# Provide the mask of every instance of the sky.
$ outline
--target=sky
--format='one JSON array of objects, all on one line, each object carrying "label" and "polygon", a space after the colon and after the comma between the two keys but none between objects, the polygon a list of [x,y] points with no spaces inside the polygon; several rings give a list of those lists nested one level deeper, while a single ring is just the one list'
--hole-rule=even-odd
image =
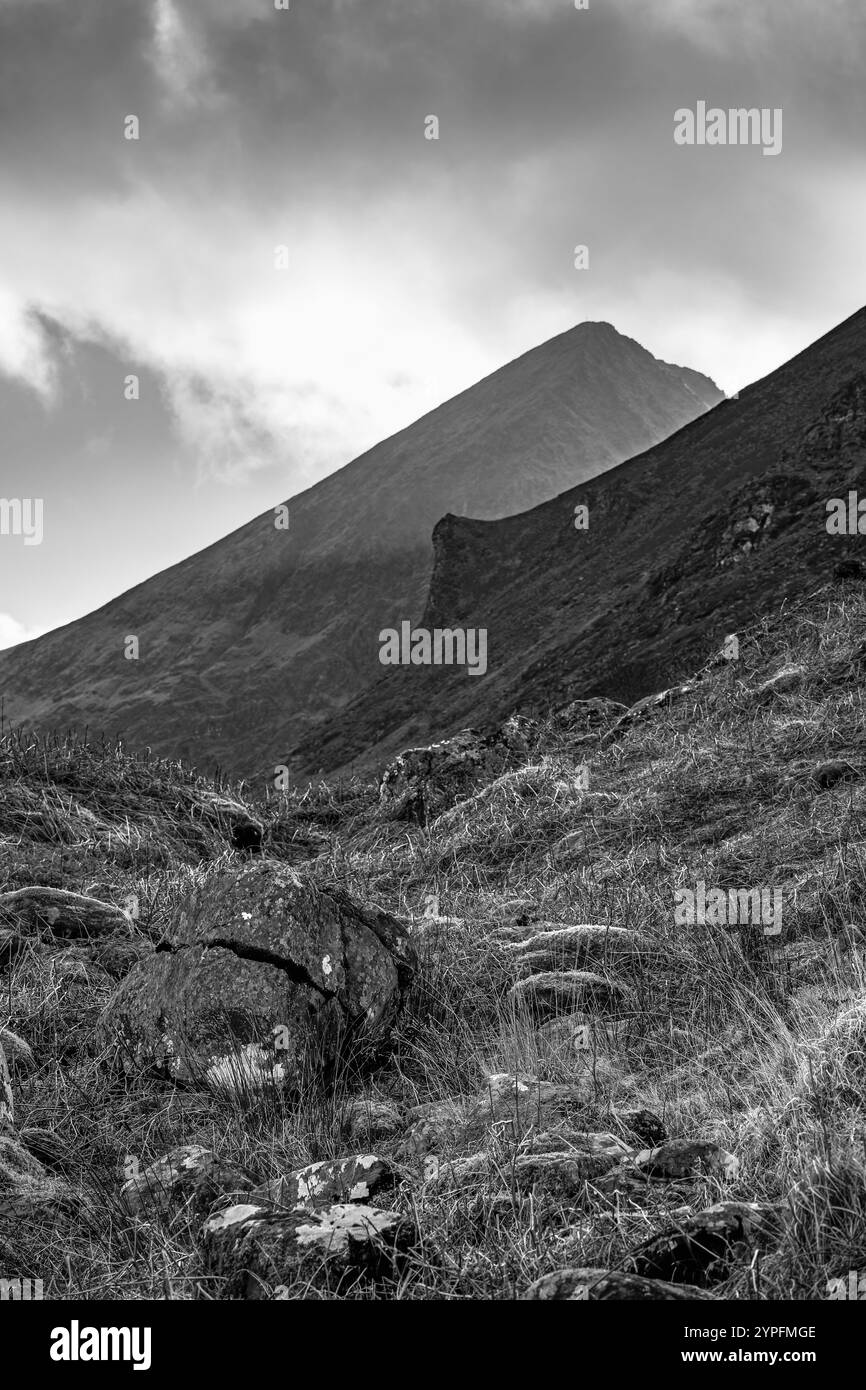
[{"label": "sky", "polygon": [[[522,352],[586,319],[606,320],[662,358],[703,371],[729,393],[767,373],[866,303],[863,238],[866,221],[866,6],[854,0],[592,0],[580,11],[572,0],[287,0],[103,0],[0,0],[0,498],[44,499],[42,543],[0,533],[0,647],[71,621],[300,491]],[[677,145],[674,113],[698,104],[783,111],[783,147],[773,158],[755,146]],[[575,268],[575,246],[588,246],[589,268]],[[129,376],[138,377],[138,399],[127,399]]]}]

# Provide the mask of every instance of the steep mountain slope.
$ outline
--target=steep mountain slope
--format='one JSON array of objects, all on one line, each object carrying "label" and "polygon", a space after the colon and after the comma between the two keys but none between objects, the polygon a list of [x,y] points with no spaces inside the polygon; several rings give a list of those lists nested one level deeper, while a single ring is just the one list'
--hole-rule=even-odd
[{"label": "steep mountain slope", "polygon": [[[49,727],[70,725],[123,734],[131,746],[151,745],[154,750],[243,773],[272,772],[317,716],[340,707],[379,671],[377,631],[392,622],[421,616],[431,569],[431,529],[446,511],[496,518],[532,505],[570,484],[590,477],[664,437],[721,399],[716,386],[695,372],[665,364],[606,324],[585,323],[527,353],[291,501],[289,528],[276,529],[274,513],[267,512],[218,543],[133,589],[79,621],[0,656],[0,689],[9,721]],[[139,638],[139,659],[124,659],[125,638]]]},{"label": "steep mountain slope", "polygon": [[[512,711],[601,694],[628,702],[656,690],[693,666],[733,628],[826,576],[843,555],[866,555],[863,537],[828,535],[826,501],[857,488],[866,495],[866,310],[861,310],[783,367],[698,419],[654,449],[519,516],[493,522],[445,516],[434,532],[435,562],[423,627],[482,628],[488,631],[487,673],[476,677],[459,667],[386,666],[370,689],[298,748],[296,761],[307,770],[343,768],[361,758],[372,764],[408,742],[421,742],[466,724],[499,720]],[[588,530],[575,529],[575,508],[588,507]]]}]

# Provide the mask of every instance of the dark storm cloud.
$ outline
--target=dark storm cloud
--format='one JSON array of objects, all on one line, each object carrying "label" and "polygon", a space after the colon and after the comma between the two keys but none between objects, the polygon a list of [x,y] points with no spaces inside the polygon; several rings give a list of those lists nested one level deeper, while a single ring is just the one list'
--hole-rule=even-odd
[{"label": "dark storm cloud", "polygon": [[[607,318],[661,356],[700,368],[730,390],[771,369],[866,300],[863,266],[866,13],[860,0],[592,0],[584,13],[569,0],[293,0],[288,13],[256,0],[0,0],[0,371],[31,384],[62,421],[67,375],[56,367],[57,341],[40,333],[37,307],[81,345],[97,344],[121,370],[132,359],[153,376],[175,424],[178,469],[234,487],[264,473],[280,498],[290,494],[529,346],[585,318]],[[748,148],[680,148],[673,142],[674,112],[702,100],[716,106],[784,107],[784,148],[776,160]],[[127,114],[140,117],[141,140],[122,139]],[[53,469],[58,496],[71,485],[57,452]],[[573,268],[577,243],[590,246],[590,271]],[[424,140],[427,115],[440,118],[440,140]],[[274,273],[274,247],[290,251],[286,272]]]}]

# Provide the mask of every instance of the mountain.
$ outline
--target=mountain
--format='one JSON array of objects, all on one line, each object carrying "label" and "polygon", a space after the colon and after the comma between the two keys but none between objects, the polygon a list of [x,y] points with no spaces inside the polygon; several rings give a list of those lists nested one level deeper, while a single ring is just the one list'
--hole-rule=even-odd
[{"label": "mountain", "polygon": [[[91,732],[122,733],[128,744],[249,776],[271,774],[319,716],[338,711],[378,674],[378,630],[398,620],[418,618],[423,610],[433,557],[430,533],[445,512],[495,518],[527,508],[651,445],[716,403],[722,395],[710,380],[691,370],[664,363],[607,324],[586,322],[533,349],[289,502],[288,527],[278,530],[274,511],[267,512],[217,543],[135,587],[96,611],[33,642],[0,653],[0,689],[8,722],[45,728],[88,726]],[[130,635],[138,638],[138,659],[125,657]]]},{"label": "mountain", "polygon": [[[498,721],[516,709],[528,712],[580,698],[606,696],[629,704],[688,672],[738,626],[828,576],[843,555],[866,558],[864,537],[828,534],[826,502],[858,489],[866,499],[866,314],[864,308],[772,374],[711,410],[654,448],[522,514],[496,521],[444,516],[434,531],[435,560],[422,628],[487,629],[487,673],[471,676],[464,666],[384,666],[372,686],[295,750],[298,765],[315,772],[375,763],[408,743],[422,743],[463,726]],[[588,507],[588,530],[574,528],[577,506]]]}]

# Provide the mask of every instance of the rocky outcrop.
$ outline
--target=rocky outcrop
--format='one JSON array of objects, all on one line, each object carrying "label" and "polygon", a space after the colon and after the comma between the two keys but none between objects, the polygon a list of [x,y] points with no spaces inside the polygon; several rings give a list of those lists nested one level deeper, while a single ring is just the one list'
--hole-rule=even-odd
[{"label": "rocky outcrop", "polygon": [[469,728],[451,738],[429,746],[404,750],[383,772],[379,785],[380,804],[389,819],[404,820],[423,825],[454,805],[470,796],[478,787],[520,764],[529,753],[531,730],[529,721],[514,716],[491,733],[483,734]]},{"label": "rocky outcrop", "polygon": [[414,972],[415,954],[402,924],[386,913],[358,905],[340,889],[324,889],[303,882],[290,867],[260,858],[241,872],[226,868],[205,879],[181,904],[165,942],[132,969],[113,996],[101,1019],[102,1031],[118,1040],[128,1064],[154,1066],[173,1076],[211,1077],[215,1084],[259,1085],[267,1079],[290,1086],[298,1081],[305,1067],[329,1068],[347,1042],[362,1035],[369,1044],[383,1041]]}]

